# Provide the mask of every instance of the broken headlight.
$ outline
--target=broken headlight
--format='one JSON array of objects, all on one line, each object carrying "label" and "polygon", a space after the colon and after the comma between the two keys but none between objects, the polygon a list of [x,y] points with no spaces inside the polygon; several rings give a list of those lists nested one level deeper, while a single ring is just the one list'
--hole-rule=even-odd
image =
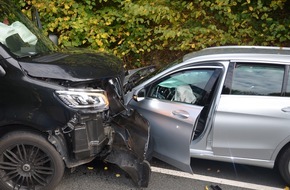
[{"label": "broken headlight", "polygon": [[69,89],[67,90],[62,90],[56,91],[56,95],[67,105],[73,108],[85,108],[104,109],[108,109],[109,107],[109,103],[105,91],[96,89]]}]

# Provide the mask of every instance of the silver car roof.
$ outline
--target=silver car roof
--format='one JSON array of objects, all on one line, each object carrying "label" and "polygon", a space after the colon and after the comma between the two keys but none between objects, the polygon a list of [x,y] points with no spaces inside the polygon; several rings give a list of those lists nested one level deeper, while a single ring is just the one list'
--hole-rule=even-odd
[{"label": "silver car roof", "polygon": [[221,63],[225,66],[229,61],[243,61],[247,62],[251,61],[255,61],[255,63],[265,63],[269,62],[270,63],[285,64],[285,63],[290,65],[290,48],[285,48],[265,46],[222,46],[218,47],[214,47],[208,48],[198,51],[193,52],[185,55],[180,63],[174,65],[166,69],[144,82],[133,88],[137,89],[141,86],[144,86],[165,74],[179,68],[200,62],[205,62],[212,61]]},{"label": "silver car roof", "polygon": [[183,57],[183,62],[186,62],[196,60],[196,59],[201,60],[231,60],[235,59],[240,60],[256,60],[271,61],[271,62],[275,61],[290,62],[290,48],[288,47],[282,47],[260,46],[221,46],[219,47],[214,47],[208,48],[198,51],[187,54]]}]

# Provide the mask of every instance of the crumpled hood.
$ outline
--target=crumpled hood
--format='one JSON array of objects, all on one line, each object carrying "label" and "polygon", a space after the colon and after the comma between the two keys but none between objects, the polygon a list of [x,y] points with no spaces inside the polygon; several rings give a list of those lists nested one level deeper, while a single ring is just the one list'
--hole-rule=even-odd
[{"label": "crumpled hood", "polygon": [[49,78],[56,79],[69,80],[75,82],[79,81],[90,80],[98,78],[104,78],[120,76],[124,72],[122,65],[121,60],[112,55],[110,55],[103,53],[77,53],[72,54],[68,53],[56,53],[43,56],[28,58],[23,58],[19,63],[24,71],[29,75],[33,77]]}]

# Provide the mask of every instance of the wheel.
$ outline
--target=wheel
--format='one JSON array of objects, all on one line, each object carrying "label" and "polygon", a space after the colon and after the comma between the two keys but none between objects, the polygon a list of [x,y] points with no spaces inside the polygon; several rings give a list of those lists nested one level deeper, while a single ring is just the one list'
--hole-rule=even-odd
[{"label": "wheel", "polygon": [[280,173],[281,176],[287,184],[290,184],[290,146],[286,149],[285,150],[280,157],[278,161],[278,169]]},{"label": "wheel", "polygon": [[63,161],[59,154],[51,144],[43,137],[35,133],[28,132],[22,131],[13,132],[6,135],[0,139],[0,190],[9,190],[13,189],[22,190],[32,189],[35,190],[47,190],[54,189],[59,182],[62,178],[65,169]]}]

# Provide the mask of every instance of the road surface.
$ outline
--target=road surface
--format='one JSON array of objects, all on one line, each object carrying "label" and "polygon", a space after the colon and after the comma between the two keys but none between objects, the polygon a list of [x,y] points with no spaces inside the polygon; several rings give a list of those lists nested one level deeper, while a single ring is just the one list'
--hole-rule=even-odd
[{"label": "road surface", "polygon": [[116,166],[104,163],[100,161],[94,161],[83,166],[77,167],[75,171],[71,173],[68,169],[66,172],[63,179],[56,190],[100,190],[104,189],[117,190],[136,190],[140,189],[145,190],[207,190],[215,190],[211,187],[218,187],[223,190],[246,190],[250,189],[269,190],[274,190],[285,189],[286,185],[280,177],[277,171],[263,168],[240,165],[235,165],[227,163],[210,161],[197,159],[192,159],[194,175],[182,172],[158,160],[154,159],[151,163],[152,167],[152,173],[150,183],[148,188],[137,188],[130,177]]}]

